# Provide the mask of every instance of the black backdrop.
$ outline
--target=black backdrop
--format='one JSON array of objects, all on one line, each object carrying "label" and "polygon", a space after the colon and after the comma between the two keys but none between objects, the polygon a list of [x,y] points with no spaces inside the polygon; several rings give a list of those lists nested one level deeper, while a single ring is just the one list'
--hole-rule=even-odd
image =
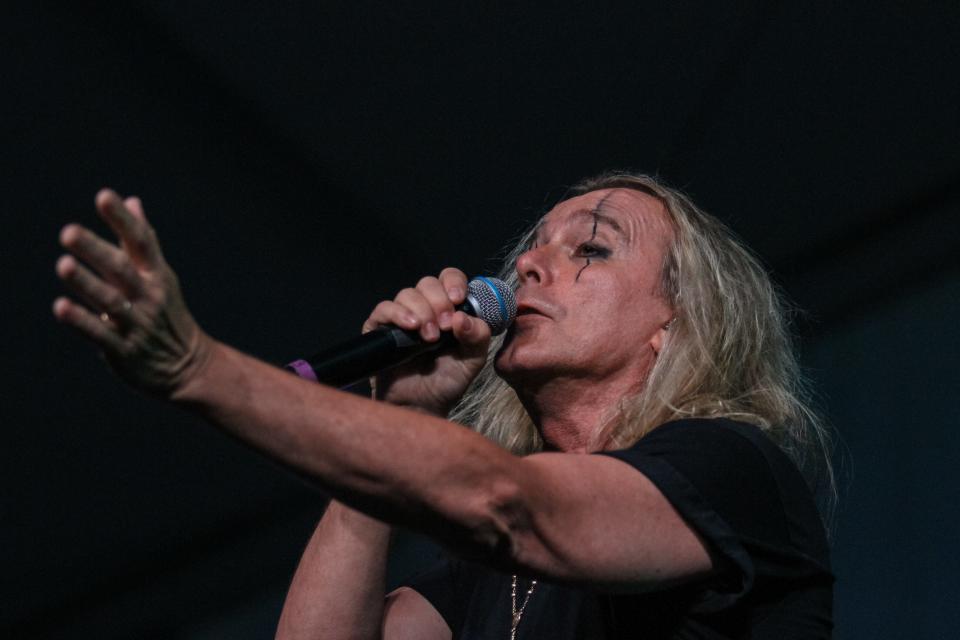
[{"label": "black backdrop", "polygon": [[[300,550],[323,507],[323,495],[189,416],[128,391],[112,378],[90,348],[53,322],[48,307],[59,289],[53,273],[57,230],[70,219],[95,224],[91,197],[104,184],[142,197],[198,318],[209,333],[277,363],[354,333],[375,301],[451,263],[473,273],[491,269],[500,248],[572,181],[607,168],[632,168],[660,174],[731,224],[757,251],[805,314],[798,321],[805,361],[842,440],[841,500],[835,536],[837,637],[950,637],[957,626],[958,455],[956,314],[960,309],[960,12],[955,3],[658,3],[549,5],[522,3],[221,3],[133,0],[126,2],[12,2],[3,4],[3,158],[5,230],[0,257],[6,293],[3,462],[1,635],[6,637],[269,638]],[[403,537],[394,556],[394,580],[431,553],[421,540]]]}]

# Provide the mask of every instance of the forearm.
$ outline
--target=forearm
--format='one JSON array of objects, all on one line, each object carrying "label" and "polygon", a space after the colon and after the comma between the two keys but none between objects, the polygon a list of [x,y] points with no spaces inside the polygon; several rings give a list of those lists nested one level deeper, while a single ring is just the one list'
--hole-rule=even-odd
[{"label": "forearm", "polygon": [[277,640],[302,640],[318,638],[345,638],[368,639],[379,638],[384,607],[385,571],[390,534],[389,526],[332,500],[304,552],[288,592],[277,630]]},{"label": "forearm", "polygon": [[175,401],[194,410],[230,434],[309,477],[346,504],[385,521],[417,529],[456,546],[494,546],[501,542],[499,525],[487,510],[491,495],[503,487],[517,458],[471,431],[435,417],[373,401],[305,381],[214,341],[188,382],[173,395]]}]

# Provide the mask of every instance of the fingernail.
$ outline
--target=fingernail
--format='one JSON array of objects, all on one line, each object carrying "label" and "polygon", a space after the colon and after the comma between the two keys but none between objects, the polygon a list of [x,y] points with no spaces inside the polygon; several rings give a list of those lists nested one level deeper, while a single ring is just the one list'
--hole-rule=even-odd
[{"label": "fingernail", "polygon": [[453,301],[458,301],[462,299],[464,294],[462,289],[458,287],[453,287],[448,290],[448,297]]},{"label": "fingernail", "polygon": [[425,338],[431,340],[437,338],[439,335],[439,331],[437,325],[431,321],[426,324],[423,329],[423,333]]},{"label": "fingernail", "polygon": [[440,328],[444,330],[449,329],[451,325],[452,317],[452,313],[448,311],[444,311],[440,313],[438,320]]},{"label": "fingernail", "polygon": [[417,325],[417,319],[414,315],[410,314],[406,314],[401,318],[404,323],[408,325]]},{"label": "fingernail", "polygon": [[462,324],[462,329],[468,332],[472,330],[473,321],[469,316],[465,316],[464,320]]}]

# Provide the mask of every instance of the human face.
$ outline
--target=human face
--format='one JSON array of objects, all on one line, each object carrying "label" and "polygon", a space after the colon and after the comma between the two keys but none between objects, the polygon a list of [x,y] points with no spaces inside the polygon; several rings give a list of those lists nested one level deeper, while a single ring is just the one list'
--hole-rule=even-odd
[{"label": "human face", "polygon": [[656,198],[635,190],[619,188],[595,191],[561,202],[542,219],[531,247],[516,261],[520,285],[517,291],[518,316],[494,362],[498,373],[516,387],[535,386],[558,378],[610,383],[622,389],[640,388],[659,351],[672,310],[658,293],[665,254],[672,232],[665,210]]}]

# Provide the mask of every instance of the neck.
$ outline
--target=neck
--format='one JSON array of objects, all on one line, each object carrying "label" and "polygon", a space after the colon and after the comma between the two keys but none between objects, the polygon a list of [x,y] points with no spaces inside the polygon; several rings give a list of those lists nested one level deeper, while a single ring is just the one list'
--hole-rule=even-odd
[{"label": "neck", "polygon": [[605,449],[610,443],[610,435],[605,425],[616,416],[621,399],[639,391],[643,383],[633,382],[594,382],[580,378],[553,377],[541,383],[518,389],[518,395],[526,410],[541,432],[547,449],[575,453],[589,453]]}]

